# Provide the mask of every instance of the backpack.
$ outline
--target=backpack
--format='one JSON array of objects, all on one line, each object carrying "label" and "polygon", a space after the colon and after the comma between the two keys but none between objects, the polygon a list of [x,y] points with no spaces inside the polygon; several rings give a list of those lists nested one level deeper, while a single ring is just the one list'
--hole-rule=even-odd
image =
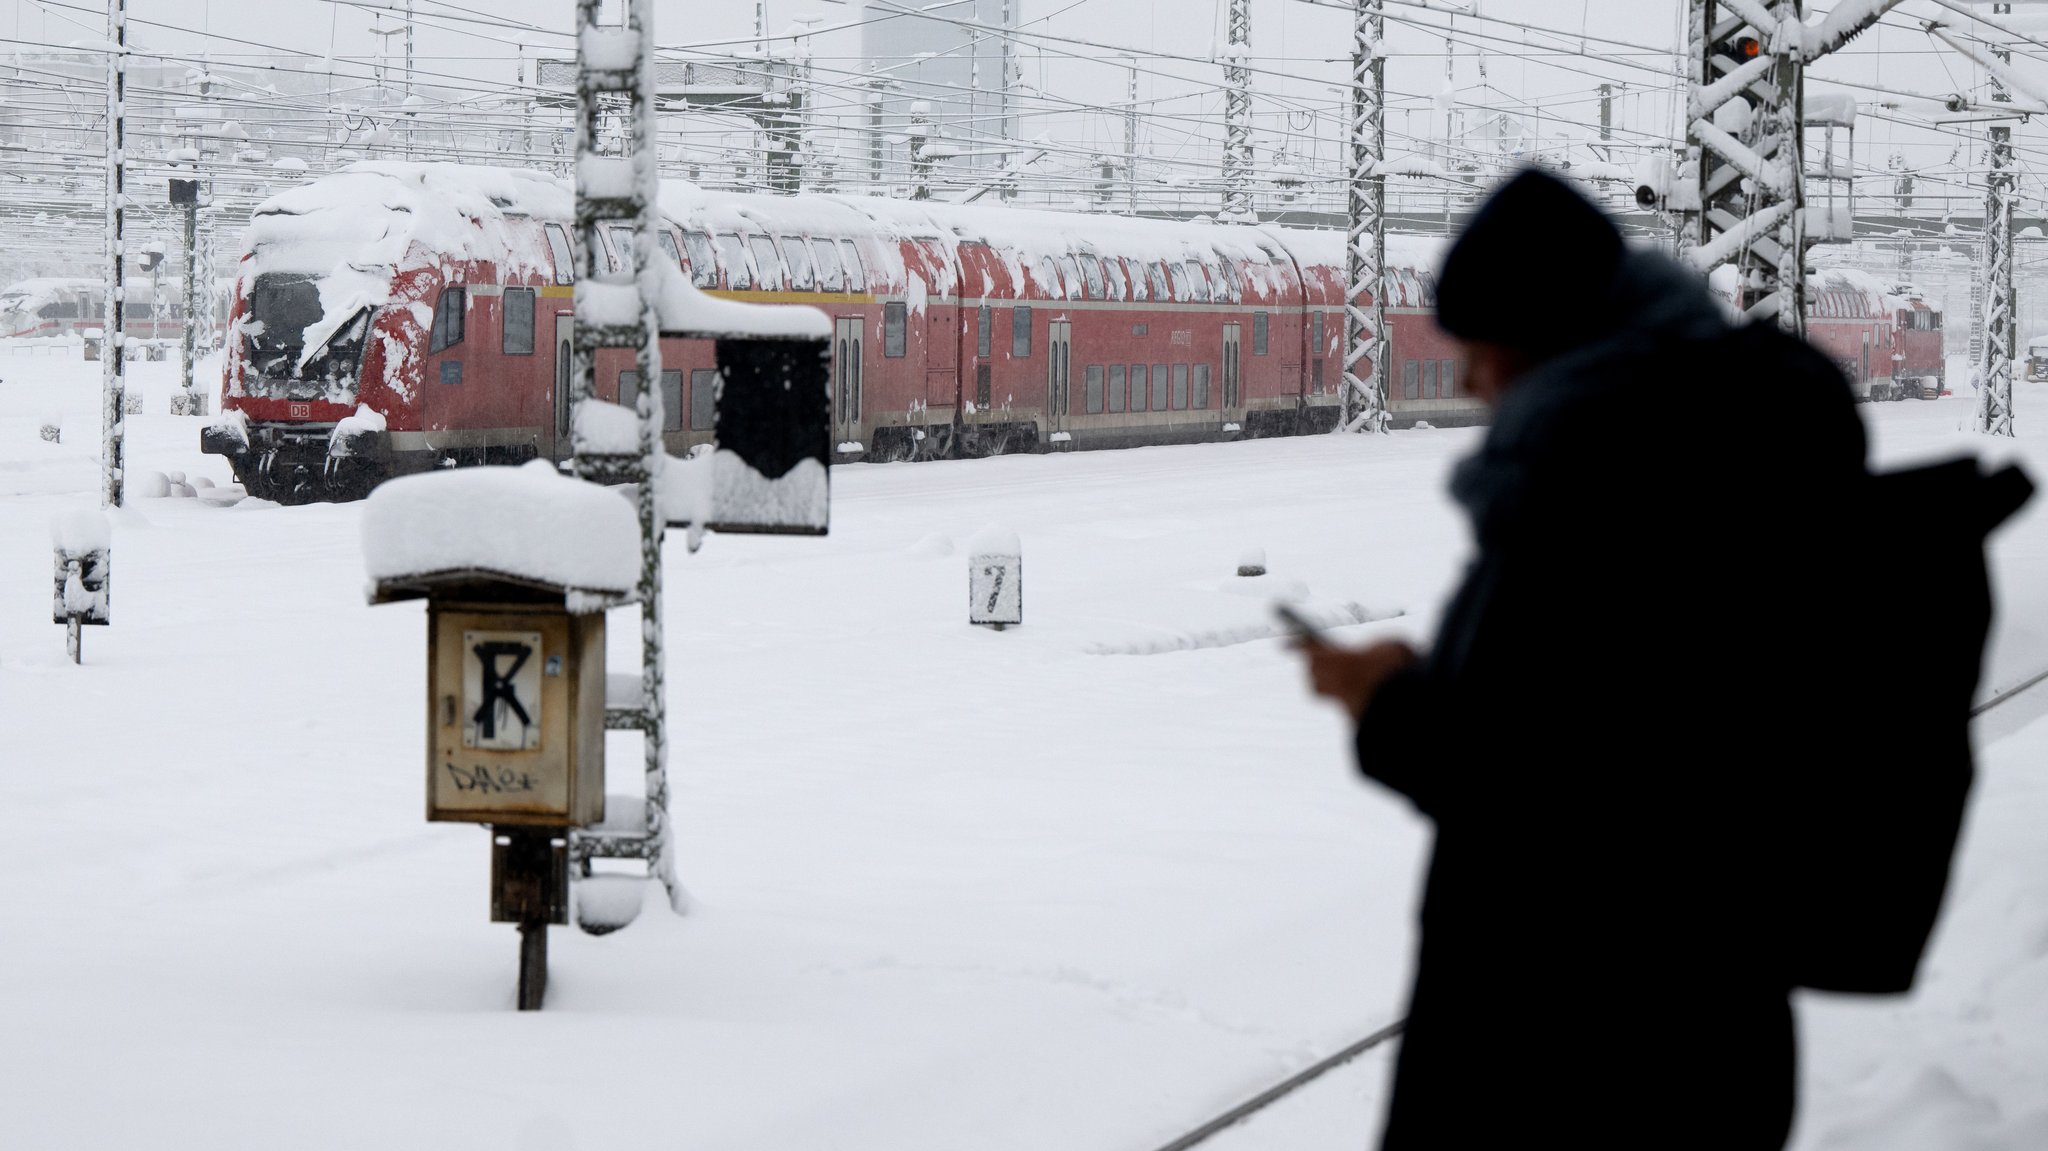
[{"label": "backpack", "polygon": [[1892,994],[1909,991],[1941,906],[1973,776],[1970,720],[1993,610],[1983,544],[1988,534],[2029,500],[2034,486],[2017,467],[1984,474],[1974,458],[1867,476],[1834,536],[1846,551],[1841,622],[1823,631],[1838,645],[1833,684],[1815,685],[1811,728],[1822,733],[1804,757],[1809,763],[1790,786],[1786,919],[1791,936],[1790,971],[1793,984],[1823,991]]}]

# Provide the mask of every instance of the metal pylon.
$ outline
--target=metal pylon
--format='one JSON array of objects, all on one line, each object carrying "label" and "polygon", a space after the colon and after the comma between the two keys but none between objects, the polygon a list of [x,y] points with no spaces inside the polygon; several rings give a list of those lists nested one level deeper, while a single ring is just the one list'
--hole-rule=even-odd
[{"label": "metal pylon", "polygon": [[1799,0],[1689,0],[1688,162],[1697,164],[1697,206],[1688,208],[1681,241],[1694,265],[1704,272],[1729,263],[1738,270],[1735,303],[1751,321],[1775,318],[1784,331],[1804,334],[1804,222],[1801,108],[1806,49]]},{"label": "metal pylon", "polygon": [[1386,373],[1387,336],[1384,287],[1385,249],[1384,111],[1384,0],[1355,0],[1352,67],[1351,168],[1348,185],[1346,323],[1342,429],[1383,432],[1387,430]]},{"label": "metal pylon", "polygon": [[1230,0],[1224,65],[1225,85],[1223,180],[1225,186],[1221,218],[1227,222],[1248,223],[1254,220],[1252,197],[1253,161],[1249,56],[1250,0]]},{"label": "metal pylon", "polygon": [[[1988,434],[2012,436],[2013,365],[2016,343],[2016,316],[2013,273],[2013,203],[2014,185],[2012,131],[2010,124],[1996,124],[1989,128],[1989,157],[1986,206],[1983,236],[1984,272],[1982,361],[1979,374],[1978,430]],[[2010,104],[2012,93],[1994,74],[1992,101]],[[1998,46],[1992,50],[2001,62],[2010,62],[2010,50]],[[2009,13],[2010,4],[1997,4],[1993,12]]]},{"label": "metal pylon", "polygon": [[[640,731],[643,735],[645,788],[644,825],[623,828],[609,811],[606,828],[574,835],[571,853],[580,874],[594,857],[644,859],[650,878],[662,881],[674,911],[684,911],[685,897],[675,877],[667,802],[662,557],[665,520],[658,505],[658,481],[665,455],[658,302],[662,292],[656,111],[650,74],[653,51],[653,0],[626,0],[624,25],[599,25],[600,0],[578,0],[576,227],[580,244],[572,377],[574,470],[581,478],[598,482],[634,484],[643,563],[636,591],[641,619],[642,668],[638,706],[606,709],[606,728]],[[594,414],[595,351],[600,348],[633,348],[639,382],[634,408],[639,427],[636,451],[593,440],[586,416]],[[632,227],[632,268],[613,274],[604,264],[598,229],[623,223]],[[624,105],[626,123],[621,156],[599,154],[599,121],[607,102]]]}]

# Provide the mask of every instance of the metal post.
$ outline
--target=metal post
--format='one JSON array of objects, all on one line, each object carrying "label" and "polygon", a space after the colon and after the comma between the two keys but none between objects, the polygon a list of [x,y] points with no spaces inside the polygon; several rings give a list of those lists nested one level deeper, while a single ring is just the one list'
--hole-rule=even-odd
[{"label": "metal post", "polygon": [[1609,83],[1603,83],[1598,86],[1599,98],[1599,139],[1604,142],[1612,141],[1614,87]]},{"label": "metal post", "polygon": [[[1984,275],[1982,360],[1979,373],[1978,431],[1993,435],[2012,436],[2012,365],[2016,342],[2016,311],[2014,298],[2012,204],[2014,185],[2012,131],[2009,124],[1996,124],[1989,128],[1989,164],[1984,231]],[[2009,103],[2013,99],[2010,90],[1994,74],[1992,102]],[[1999,60],[2009,62],[2010,50],[2002,45],[1992,48]],[[2010,4],[1995,4],[1994,13],[2010,13]]]},{"label": "metal post", "polygon": [[125,119],[126,29],[125,0],[109,0],[108,12],[110,49],[108,55],[106,147],[107,199],[106,203],[107,265],[105,320],[101,344],[103,387],[103,420],[102,505],[116,508],[124,503],[125,313]]},{"label": "metal post", "polygon": [[183,234],[184,244],[183,295],[185,318],[181,340],[180,382],[186,415],[203,414],[198,406],[195,379],[196,337],[199,324],[207,320],[199,293],[197,223],[198,205],[196,194],[191,201],[183,206]]},{"label": "metal post", "polygon": [[1253,177],[1249,43],[1250,0],[1230,0],[1228,12],[1228,32],[1224,63],[1225,85],[1223,180],[1225,187],[1221,218],[1228,223],[1249,223],[1254,221],[1251,186]]},{"label": "metal post", "polygon": [[[574,342],[573,401],[578,408],[594,401],[594,351],[599,347],[632,347],[640,382],[634,406],[639,428],[638,452],[626,457],[597,452],[583,440],[583,421],[572,418],[576,474],[589,480],[633,483],[641,534],[641,572],[637,587],[641,624],[642,670],[639,705],[607,723],[638,729],[643,735],[645,790],[643,833],[572,839],[572,851],[580,863],[597,856],[643,859],[650,877],[664,883],[673,910],[684,911],[687,898],[675,879],[667,804],[662,552],[666,521],[658,505],[658,479],[666,457],[657,302],[662,292],[657,127],[651,68],[654,47],[653,0],[627,0],[624,27],[599,27],[597,17],[600,0],[577,0],[578,65],[576,224],[582,248]],[[627,126],[624,157],[601,157],[595,144],[603,100],[625,96]],[[613,221],[632,224],[633,269],[614,276],[601,263],[598,228]],[[637,293],[639,308],[633,324],[586,320],[583,302],[591,295],[617,295],[622,288]],[[583,182],[585,169],[601,165],[628,165],[632,194],[616,200],[592,197]],[[636,48],[631,69],[610,70],[594,67],[584,53],[593,40],[629,38]]]},{"label": "metal post", "polygon": [[1351,169],[1348,185],[1346,327],[1347,331],[1341,428],[1346,430],[1387,431],[1385,359],[1387,350],[1384,282],[1385,254],[1384,103],[1384,0],[1355,0],[1352,66]]},{"label": "metal post", "polygon": [[1137,146],[1138,112],[1138,70],[1134,57],[1127,71],[1127,101],[1124,118],[1125,177],[1128,202],[1128,214],[1136,216],[1138,208]]}]

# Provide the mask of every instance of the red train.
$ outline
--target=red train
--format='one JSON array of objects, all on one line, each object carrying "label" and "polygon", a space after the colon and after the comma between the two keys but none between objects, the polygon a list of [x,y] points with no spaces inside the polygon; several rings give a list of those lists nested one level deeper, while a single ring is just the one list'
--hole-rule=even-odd
[{"label": "red train", "polygon": [[[675,187],[665,202],[664,248],[701,290],[735,300],[817,306],[833,320],[833,439],[839,460],[883,460],[1257,437],[1329,430],[1338,421],[1343,335],[1343,236],[1331,233],[830,196],[770,197]],[[573,198],[562,180],[537,172],[450,165],[362,163],[274,197],[255,212],[236,287],[220,417],[203,432],[202,449],[226,456],[252,494],[288,501],[359,496],[385,476],[445,465],[566,457],[574,260]],[[1811,332],[1872,399],[1940,390],[1939,314],[1848,272],[1824,272],[1816,282]],[[1433,324],[1435,241],[1389,238],[1389,402],[1396,424],[1476,422],[1484,409],[1462,389],[1449,340]],[[711,438],[715,373],[709,341],[666,340],[662,349],[667,448],[678,455]],[[598,353],[597,397],[630,405],[639,381],[626,351]],[[624,229],[600,236],[612,268],[624,262]]]},{"label": "red train", "polygon": [[1809,340],[1835,360],[1849,380],[1859,399],[1872,401],[1938,397],[1945,389],[1942,313],[1909,286],[1892,287],[1863,272],[1846,269],[1824,269],[1813,274],[1808,281],[1807,327]]},{"label": "red train", "polygon": [[[886,460],[1055,448],[1124,446],[1326,431],[1337,422],[1343,339],[1341,235],[831,196],[773,197],[677,189],[666,199],[666,248],[701,289],[735,300],[813,305],[832,317],[834,438],[840,460]],[[251,493],[290,501],[357,496],[385,476],[452,463],[508,462],[567,455],[574,207],[567,185],[541,173],[450,165],[364,163],[276,196],[255,212],[236,290],[220,417],[203,434],[203,449],[228,457]],[[1432,324],[1434,245],[1390,240],[1391,392],[1397,421],[1473,422],[1482,409],[1460,389],[1448,343]],[[709,342],[672,340],[662,346],[668,448],[679,454],[711,437],[713,362]],[[629,404],[638,384],[629,354],[604,350],[597,360],[597,396]],[[618,266],[627,236],[606,234],[604,259]]]}]

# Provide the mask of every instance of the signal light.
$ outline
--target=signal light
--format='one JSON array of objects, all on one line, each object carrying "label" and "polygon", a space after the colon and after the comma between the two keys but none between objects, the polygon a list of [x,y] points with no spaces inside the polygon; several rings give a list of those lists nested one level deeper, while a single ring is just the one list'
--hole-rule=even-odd
[{"label": "signal light", "polygon": [[1744,61],[1756,59],[1760,53],[1760,42],[1755,36],[1742,36],[1737,39],[1734,45],[1736,53]]}]

